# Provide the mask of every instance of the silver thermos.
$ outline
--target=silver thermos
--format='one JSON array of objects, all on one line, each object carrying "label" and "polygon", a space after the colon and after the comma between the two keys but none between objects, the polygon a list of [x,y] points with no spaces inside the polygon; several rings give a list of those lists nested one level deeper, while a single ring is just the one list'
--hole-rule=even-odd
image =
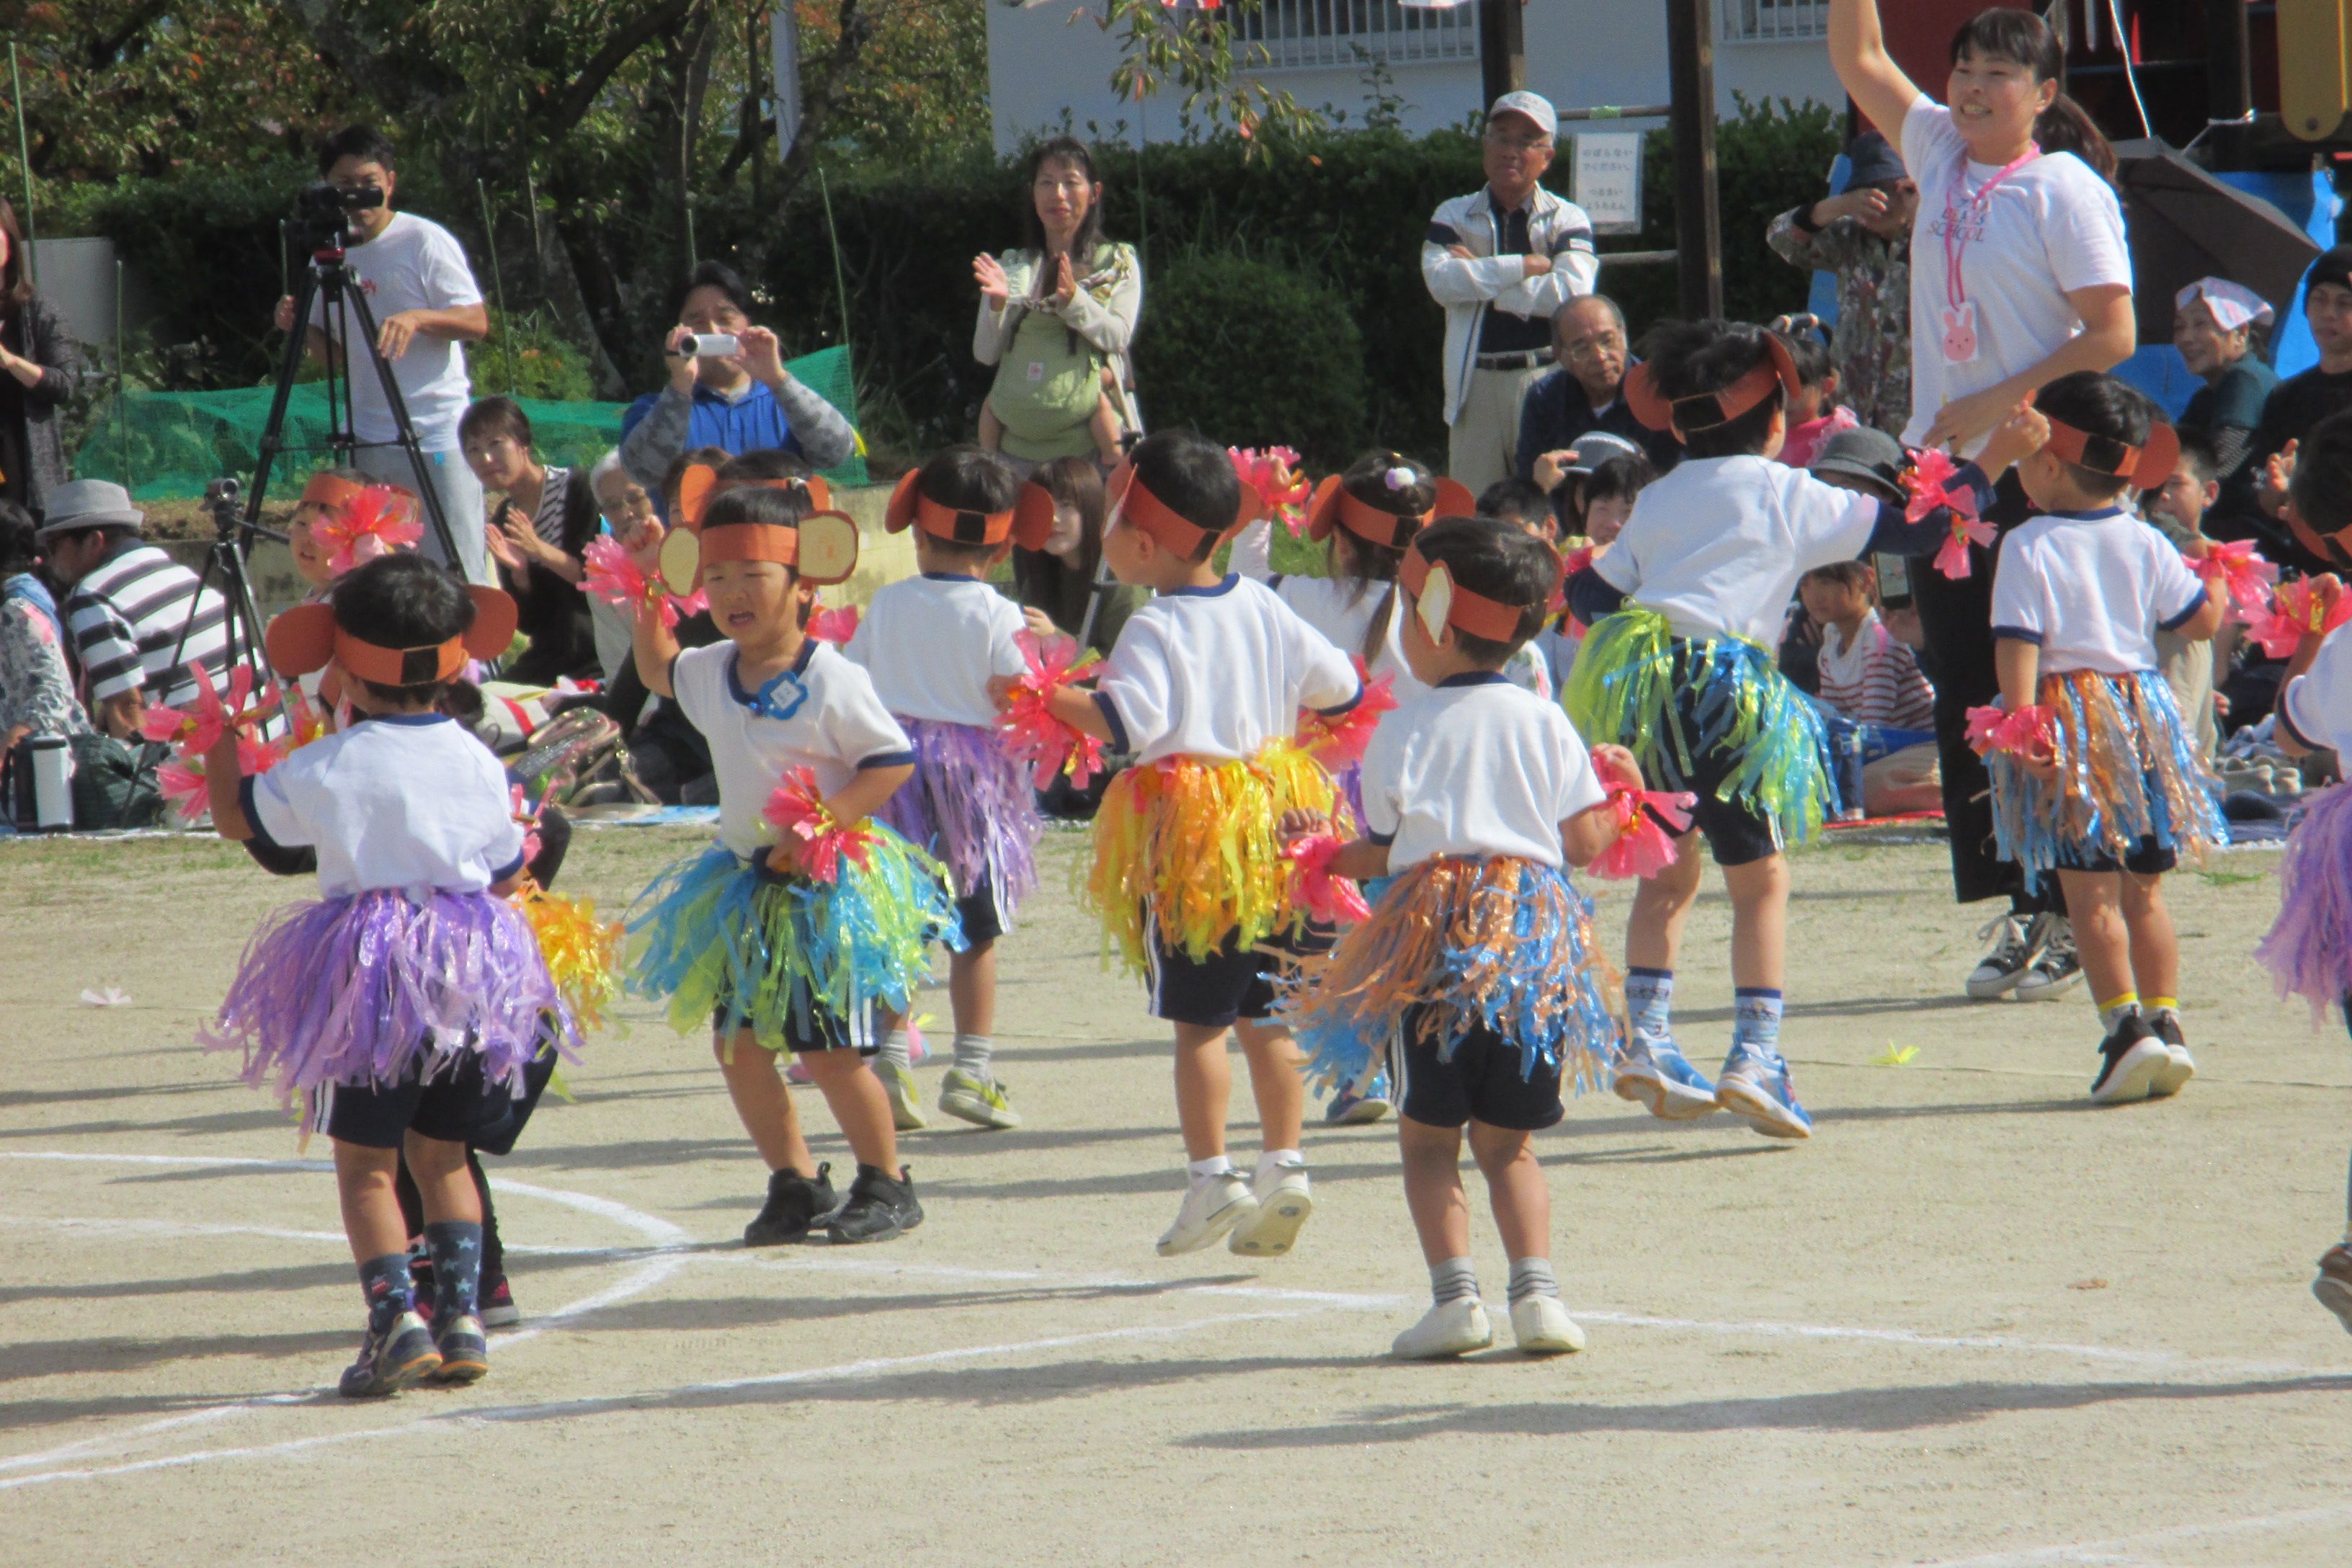
[{"label": "silver thermos", "polygon": [[33,797],[33,826],[37,831],[58,832],[71,830],[73,820],[68,766],[68,745],[66,737],[52,734],[29,736],[23,743],[21,754],[27,762]]}]

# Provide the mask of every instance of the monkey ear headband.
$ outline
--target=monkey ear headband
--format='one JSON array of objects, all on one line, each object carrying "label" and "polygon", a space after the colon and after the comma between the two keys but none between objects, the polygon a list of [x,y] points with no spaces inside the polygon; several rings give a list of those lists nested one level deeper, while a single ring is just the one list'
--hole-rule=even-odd
[{"label": "monkey ear headband", "polygon": [[1677,429],[1685,436],[1731,423],[1764,402],[1777,385],[1791,399],[1800,392],[1799,375],[1787,344],[1777,336],[1767,334],[1769,356],[1721,391],[1667,400],[1656,388],[1654,373],[1647,363],[1633,365],[1625,375],[1623,388],[1627,405],[1645,427],[1661,431]]},{"label": "monkey ear headband", "polygon": [[[830,489],[821,478],[722,482],[709,467],[694,464],[684,472],[679,489],[679,528],[664,538],[660,552],[661,574],[673,595],[689,595],[700,586],[702,571],[710,564],[730,562],[766,562],[791,567],[798,578],[819,585],[845,582],[856,569],[860,538],[855,520],[832,509]],[[805,492],[814,509],[794,527],[750,522],[707,527],[703,519],[712,500],[727,491],[749,487]]]},{"label": "monkey ear headband", "polygon": [[[1338,526],[1375,545],[1402,549],[1415,534],[1440,517],[1474,515],[1476,500],[1467,489],[1451,479],[1437,478],[1435,501],[1427,511],[1402,513],[1386,510],[1363,501],[1347,489],[1337,475],[1318,483],[1309,507],[1306,531],[1317,542],[1326,540]],[[1391,488],[1401,489],[1417,482],[1422,476],[1410,466],[1399,465],[1387,470]]]},{"label": "monkey ear headband", "polygon": [[1234,520],[1222,529],[1202,528],[1164,503],[1137,476],[1130,461],[1122,459],[1106,483],[1111,516],[1123,518],[1163,548],[1189,560],[1207,539],[1228,537],[1265,512],[1264,500],[1253,486],[1240,485],[1240,498]]},{"label": "monkey ear headband", "polygon": [[1014,509],[1001,512],[984,513],[946,507],[921,493],[919,470],[909,472],[899,480],[886,509],[886,531],[896,534],[914,526],[931,536],[950,543],[994,547],[1009,539],[1024,549],[1040,550],[1052,531],[1056,504],[1051,490],[1033,480],[1024,482]]},{"label": "monkey ear headband", "polygon": [[1558,569],[1539,597],[1527,605],[1510,605],[1456,585],[1445,563],[1428,561],[1416,542],[1408,544],[1399,570],[1398,585],[1415,597],[1417,616],[1433,643],[1438,641],[1446,626],[1495,643],[1508,644],[1516,638],[1528,610],[1548,607],[1560,584],[1561,572]]},{"label": "monkey ear headband", "polygon": [[415,686],[453,679],[464,670],[469,659],[494,659],[510,645],[517,628],[517,606],[506,592],[473,585],[467,590],[477,606],[474,620],[466,631],[439,644],[403,648],[387,647],[358,637],[337,625],[331,603],[304,604],[281,613],[268,623],[265,639],[269,664],[283,676],[299,677],[336,664],[352,677],[383,687]]},{"label": "monkey ear headband", "polygon": [[2175,469],[2180,454],[2178,434],[2170,425],[2153,423],[2148,437],[2137,447],[2109,437],[2089,434],[2044,413],[2051,433],[2044,449],[2064,461],[2102,476],[2126,479],[2136,490],[2158,489]]}]

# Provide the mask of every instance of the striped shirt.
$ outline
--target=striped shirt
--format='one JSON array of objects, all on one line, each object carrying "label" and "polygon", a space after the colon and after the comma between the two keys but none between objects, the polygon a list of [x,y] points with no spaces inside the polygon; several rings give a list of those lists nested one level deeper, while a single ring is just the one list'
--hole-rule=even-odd
[{"label": "striped shirt", "polygon": [[187,662],[201,661],[218,684],[228,661],[225,602],[160,548],[134,540],[122,543],[74,587],[63,608],[89,706],[144,687],[150,704],[182,706],[193,700],[195,689],[184,672]]},{"label": "striped shirt", "polygon": [[1864,618],[1851,644],[1840,648],[1837,626],[1825,627],[1819,665],[1820,698],[1824,706],[1854,721],[1916,731],[1933,727],[1935,691],[1917,667],[1913,649],[1892,636],[1874,611]]}]

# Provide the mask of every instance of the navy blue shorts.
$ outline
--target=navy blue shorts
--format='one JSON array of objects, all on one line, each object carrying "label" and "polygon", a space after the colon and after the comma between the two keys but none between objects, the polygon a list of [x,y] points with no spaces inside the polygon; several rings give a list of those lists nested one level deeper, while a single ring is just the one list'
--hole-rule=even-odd
[{"label": "navy blue shorts", "polygon": [[968,944],[975,946],[1004,935],[1005,926],[997,909],[992,880],[984,876],[968,894],[956,900],[955,905],[962,931]]},{"label": "navy blue shorts", "polygon": [[1276,935],[1249,950],[1240,950],[1234,933],[1204,959],[1194,960],[1181,948],[1161,943],[1156,921],[1148,910],[1145,915],[1150,1011],[1153,1016],[1174,1023],[1223,1028],[1241,1020],[1262,1020],[1273,1012],[1276,998],[1275,979],[1303,957],[1328,951],[1336,937],[1330,929],[1309,925],[1295,935]]},{"label": "navy blue shorts", "polygon": [[436,1140],[468,1144],[511,1128],[505,1141],[509,1150],[520,1125],[515,1115],[515,1098],[505,1088],[486,1082],[478,1052],[467,1051],[457,1064],[429,1083],[423,1080],[424,1063],[418,1062],[402,1082],[388,1086],[367,1084],[335,1086],[324,1131],[335,1141],[374,1149],[399,1149],[409,1131]]},{"label": "navy blue shorts", "polygon": [[1456,1046],[1449,1061],[1440,1058],[1441,1034],[1421,1037],[1420,1026],[1428,1007],[1417,1005],[1405,1010],[1389,1056],[1400,1115],[1424,1125],[1458,1128],[1473,1121],[1503,1129],[1531,1131],[1554,1125],[1564,1117],[1559,1068],[1538,1062],[1532,1077],[1522,1077],[1520,1048],[1490,1028],[1475,1028]]},{"label": "navy blue shorts", "polygon": [[[787,1013],[782,1032],[788,1048],[793,1055],[829,1050],[854,1050],[863,1057],[876,1056],[880,1050],[880,1037],[874,1027],[873,1009],[870,1005],[853,1017],[845,1017],[830,1008],[813,1005],[798,1015]],[[712,1026],[716,1034],[724,1035],[751,1027],[748,1019],[735,1018],[730,1023],[731,997],[722,994],[713,1009]]]},{"label": "navy blue shorts", "polygon": [[[1780,853],[1784,847],[1778,826],[1769,816],[1740,801],[1719,799],[1717,790],[1738,771],[1743,758],[1734,750],[1694,746],[1688,775],[1681,784],[1669,784],[1654,765],[1645,766],[1651,789],[1686,789],[1697,796],[1692,814],[1694,829],[1703,835],[1718,867],[1738,867]],[[1685,736],[1699,735],[1697,690],[1678,681],[1674,695],[1675,719]],[[1673,747],[1671,737],[1657,742],[1661,750]]]},{"label": "navy blue shorts", "polygon": [[2153,836],[2142,836],[2121,858],[2103,852],[2087,854],[2062,846],[2054,861],[2057,869],[2100,873],[2127,872],[2144,876],[2160,875],[2177,868],[2178,858],[2176,851],[2160,846]]}]

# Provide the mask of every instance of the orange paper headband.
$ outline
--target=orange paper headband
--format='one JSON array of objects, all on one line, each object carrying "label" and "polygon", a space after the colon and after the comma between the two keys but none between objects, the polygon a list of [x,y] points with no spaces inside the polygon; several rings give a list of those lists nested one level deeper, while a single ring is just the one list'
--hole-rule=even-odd
[{"label": "orange paper headband", "polygon": [[1309,508],[1307,528],[1310,538],[1318,542],[1328,538],[1335,526],[1341,526],[1369,542],[1389,548],[1401,548],[1438,517],[1475,514],[1475,500],[1466,487],[1444,477],[1436,480],[1437,495],[1429,511],[1399,515],[1370,504],[1351,493],[1336,475],[1318,483]]},{"label": "orange paper headband", "polygon": [[291,677],[312,673],[334,663],[357,679],[384,686],[411,686],[454,679],[472,658],[494,659],[510,645],[517,628],[517,606],[508,594],[494,588],[473,586],[467,589],[476,606],[475,619],[466,632],[441,644],[394,649],[357,637],[336,624],[331,604],[306,604],[281,613],[269,623],[265,638],[269,663],[281,674]]},{"label": "orange paper headband", "polygon": [[1791,399],[1800,390],[1799,375],[1788,346],[1778,337],[1767,333],[1768,357],[1721,391],[1669,400],[1657,392],[1654,372],[1647,363],[1633,365],[1624,377],[1624,395],[1629,408],[1647,428],[1663,431],[1677,428],[1685,435],[1729,424],[1764,402],[1777,384]]},{"label": "orange paper headband", "polygon": [[1123,517],[1163,548],[1189,560],[1208,538],[1224,538],[1265,513],[1263,500],[1252,486],[1240,486],[1240,498],[1234,521],[1223,529],[1204,529],[1161,501],[1136,475],[1130,461],[1122,460],[1106,483],[1112,515]]},{"label": "orange paper headband", "polygon": [[312,473],[307,481],[298,504],[317,504],[340,512],[362,494],[365,487],[324,471]]},{"label": "orange paper headband", "polygon": [[2139,447],[2133,447],[2113,437],[2090,434],[2045,414],[2051,431],[2045,448],[2063,460],[2097,474],[2126,479],[2137,489],[2158,489],[2175,469],[2180,451],[2177,432],[2170,425],[2153,423],[2148,436]]},{"label": "orange paper headband", "polygon": [[1052,530],[1057,502],[1050,490],[1033,480],[1024,482],[1014,509],[1000,512],[985,513],[947,507],[924,495],[919,487],[919,469],[901,477],[886,508],[886,531],[897,534],[914,525],[933,537],[950,543],[994,547],[1010,538],[1024,549],[1042,549]]},{"label": "orange paper headband", "polygon": [[1510,605],[1458,586],[1443,563],[1433,563],[1422,554],[1417,543],[1408,544],[1399,572],[1399,584],[1417,600],[1417,611],[1434,642],[1436,626],[1450,625],[1455,629],[1496,643],[1508,644],[1517,638],[1527,611],[1549,605],[1559,586],[1559,573],[1538,600],[1525,605]]}]

